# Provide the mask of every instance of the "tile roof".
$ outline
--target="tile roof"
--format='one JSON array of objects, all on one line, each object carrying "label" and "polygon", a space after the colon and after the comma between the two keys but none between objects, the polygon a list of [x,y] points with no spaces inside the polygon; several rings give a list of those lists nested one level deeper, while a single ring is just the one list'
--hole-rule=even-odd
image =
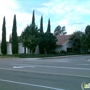
[{"label": "tile roof", "polygon": [[71,35],[65,35],[59,36],[60,35],[56,36],[58,41],[57,42],[56,41],[57,45],[62,45],[69,40],[69,39]]}]

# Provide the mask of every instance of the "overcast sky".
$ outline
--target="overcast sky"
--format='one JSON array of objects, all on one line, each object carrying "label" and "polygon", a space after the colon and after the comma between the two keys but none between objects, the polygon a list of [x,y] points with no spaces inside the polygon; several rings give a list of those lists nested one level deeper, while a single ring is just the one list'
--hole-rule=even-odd
[{"label": "overcast sky", "polygon": [[[2,33],[2,27],[3,19],[4,15],[6,18],[6,22],[7,38],[8,41],[9,37],[9,36],[12,31],[12,26],[14,14],[16,14],[17,24],[17,32],[19,36],[21,33],[27,25],[31,23],[32,15],[32,11],[35,10],[35,16],[36,24],[38,27],[39,28],[40,23],[40,19],[41,15],[43,15],[44,31],[46,31],[47,27],[48,20],[50,17],[51,23],[51,31],[53,32],[55,28],[58,25],[67,27],[66,28],[66,30],[68,34],[70,34],[77,30],[81,30],[84,31],[86,26],[90,24],[90,0],[0,0],[0,33]],[[1,36],[0,34],[0,38],[1,40]]]}]

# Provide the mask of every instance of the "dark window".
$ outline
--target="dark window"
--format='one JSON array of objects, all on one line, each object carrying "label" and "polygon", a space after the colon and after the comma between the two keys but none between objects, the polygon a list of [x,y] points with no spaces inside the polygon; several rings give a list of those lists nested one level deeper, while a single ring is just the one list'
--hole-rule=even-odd
[{"label": "dark window", "polygon": [[67,48],[67,52],[72,52],[72,48]]}]

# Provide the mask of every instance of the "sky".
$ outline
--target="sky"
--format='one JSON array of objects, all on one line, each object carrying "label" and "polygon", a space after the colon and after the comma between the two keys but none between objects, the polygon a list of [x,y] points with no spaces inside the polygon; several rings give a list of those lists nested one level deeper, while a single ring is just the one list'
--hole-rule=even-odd
[{"label": "sky", "polygon": [[9,40],[9,36],[12,32],[13,19],[14,15],[15,14],[16,14],[17,24],[17,30],[18,36],[22,34],[21,33],[25,28],[26,26],[31,24],[32,18],[32,13],[34,9],[35,11],[35,22],[39,29],[40,25],[40,19],[42,14],[43,16],[43,23],[44,31],[48,30],[47,29],[48,20],[50,17],[51,25],[51,32],[53,33],[56,26],[60,25],[61,27],[65,26],[66,28],[67,34],[71,34],[76,31],[85,31],[85,27],[88,25],[90,25],[90,0],[0,0],[0,35],[0,41],[2,37],[2,30],[3,18],[5,15],[6,21],[6,27],[7,37],[6,35],[7,41]]}]

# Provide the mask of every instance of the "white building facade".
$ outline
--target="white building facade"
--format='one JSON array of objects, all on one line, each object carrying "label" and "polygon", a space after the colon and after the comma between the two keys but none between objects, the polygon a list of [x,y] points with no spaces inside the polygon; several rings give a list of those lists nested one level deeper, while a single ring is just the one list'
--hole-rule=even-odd
[{"label": "white building facade", "polygon": [[[25,46],[24,48],[22,43],[18,43],[18,54],[21,54],[25,53],[25,49],[24,51]],[[7,43],[7,55],[12,55],[12,44],[11,43]],[[37,46],[34,54],[39,54],[39,48],[37,44]],[[26,54],[30,54],[30,48],[29,50],[26,46]],[[0,54],[2,54],[1,51],[1,44],[0,47]]]}]

